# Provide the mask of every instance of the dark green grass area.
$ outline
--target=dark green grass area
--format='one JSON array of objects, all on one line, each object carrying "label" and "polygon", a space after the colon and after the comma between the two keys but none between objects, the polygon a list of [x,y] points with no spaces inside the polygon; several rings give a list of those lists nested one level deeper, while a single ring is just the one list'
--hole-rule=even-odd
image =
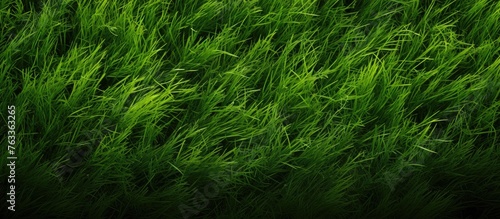
[{"label": "dark green grass area", "polygon": [[[338,218],[500,218],[500,2],[491,0],[432,1],[406,0],[337,1],[317,0],[98,0],[64,0],[26,1],[0,0],[0,84],[2,125],[0,129],[3,154],[1,158],[2,218],[274,218],[279,219]],[[15,105],[16,129],[15,212],[9,212],[7,198],[9,169],[7,156],[8,108]]]}]

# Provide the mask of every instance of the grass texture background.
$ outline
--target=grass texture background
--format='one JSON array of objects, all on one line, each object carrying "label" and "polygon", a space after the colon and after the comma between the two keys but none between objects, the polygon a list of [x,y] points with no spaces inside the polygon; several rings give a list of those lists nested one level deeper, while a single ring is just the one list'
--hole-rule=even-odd
[{"label": "grass texture background", "polygon": [[[116,0],[47,0],[41,1],[1,0],[0,5],[0,106],[3,124],[7,124],[7,105],[16,106],[16,212],[8,212],[5,200],[1,201],[2,218],[349,218],[500,218],[500,57],[500,2],[491,0],[373,0],[369,1],[283,0]],[[3,195],[9,169],[5,152],[1,159],[1,182]],[[8,138],[1,134],[3,152]],[[1,125],[0,134],[7,133],[7,126]]]}]

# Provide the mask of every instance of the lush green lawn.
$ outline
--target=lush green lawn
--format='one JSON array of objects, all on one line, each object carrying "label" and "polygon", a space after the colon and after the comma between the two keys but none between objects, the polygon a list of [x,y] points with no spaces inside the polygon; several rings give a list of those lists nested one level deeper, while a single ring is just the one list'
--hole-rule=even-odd
[{"label": "lush green lawn", "polygon": [[[424,1],[414,0],[331,1],[323,0],[116,0],[60,0],[28,1],[2,0],[0,6],[0,94],[2,155],[1,159],[2,215],[12,218],[296,218],[500,218],[500,2],[491,0]],[[7,184],[10,169],[8,155],[8,108],[15,105],[15,184]],[[10,212],[7,194],[11,185],[15,185],[15,212]]]}]

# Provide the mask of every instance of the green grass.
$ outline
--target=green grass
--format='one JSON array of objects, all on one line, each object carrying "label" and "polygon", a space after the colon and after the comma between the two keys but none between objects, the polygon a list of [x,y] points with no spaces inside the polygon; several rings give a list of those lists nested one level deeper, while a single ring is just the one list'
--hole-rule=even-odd
[{"label": "green grass", "polygon": [[[3,124],[7,124],[7,106],[16,106],[16,212],[10,212],[6,201],[2,200],[2,218],[352,218],[500,218],[500,56],[500,2],[491,0],[436,1],[400,0],[346,1],[306,0],[194,0],[172,1],[157,0],[127,1],[54,0],[34,1],[9,0],[0,2],[0,106]],[[6,150],[2,149],[1,182],[3,194],[9,170]],[[2,148],[7,148],[7,135],[1,135]],[[7,126],[1,125],[0,133],[8,133]]]}]

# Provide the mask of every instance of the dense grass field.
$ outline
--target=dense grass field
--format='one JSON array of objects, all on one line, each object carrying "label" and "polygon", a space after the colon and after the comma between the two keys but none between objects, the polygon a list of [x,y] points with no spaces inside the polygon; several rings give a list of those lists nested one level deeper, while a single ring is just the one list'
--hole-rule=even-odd
[{"label": "dense grass field", "polygon": [[372,0],[368,1],[286,0],[47,0],[38,1],[0,0],[0,34],[1,186],[1,218],[222,218],[226,219],[421,218],[500,218],[500,2],[491,0]]}]

